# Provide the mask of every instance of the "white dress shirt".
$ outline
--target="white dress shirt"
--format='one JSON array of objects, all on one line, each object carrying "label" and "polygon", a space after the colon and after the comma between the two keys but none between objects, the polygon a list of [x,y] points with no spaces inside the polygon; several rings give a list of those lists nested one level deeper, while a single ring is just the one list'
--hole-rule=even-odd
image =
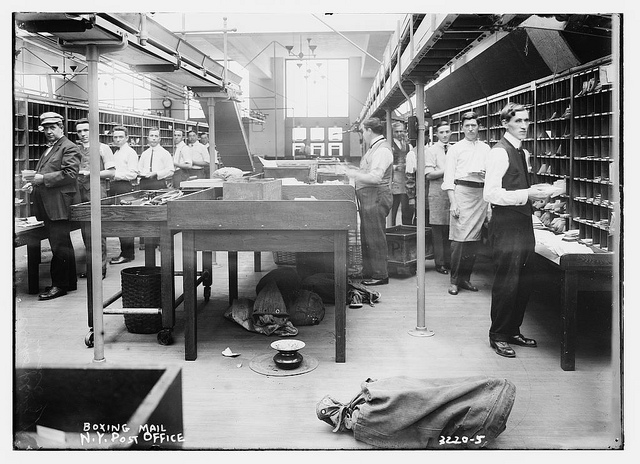
[{"label": "white dress shirt", "polygon": [[138,156],[135,150],[130,147],[128,143],[126,143],[114,153],[115,169],[116,167],[114,181],[134,181],[138,176]]},{"label": "white dress shirt", "polygon": [[190,150],[191,154],[191,158],[194,165],[196,165],[196,163],[200,163],[200,167],[203,164],[210,164],[210,156],[207,148],[200,142],[196,141],[193,145],[189,145]]},{"label": "white dress shirt", "polygon": [[436,171],[440,171],[445,169],[446,161],[446,156],[444,148],[446,145],[439,141],[430,146],[426,148],[425,153],[425,174],[427,174]]},{"label": "white dress shirt", "polygon": [[442,186],[442,190],[454,190],[454,180],[463,180],[477,182],[484,182],[484,177],[485,165],[487,156],[491,149],[489,145],[484,142],[477,140],[473,142],[466,139],[463,139],[449,148],[446,158],[444,178]]},{"label": "white dress shirt", "polygon": [[372,179],[366,181],[360,180],[356,181],[356,188],[368,185],[376,185],[383,184],[383,179],[387,169],[393,164],[393,153],[389,148],[383,147],[377,147],[376,144],[384,141],[385,137],[381,135],[371,141],[370,149],[365,154],[362,158],[360,164],[360,169],[363,173],[372,175]]},{"label": "white dress shirt", "polygon": [[[492,204],[505,206],[510,205],[523,205],[527,203],[528,199],[528,189],[522,189],[509,191],[502,188],[502,180],[509,166],[509,158],[505,149],[500,147],[496,147],[491,149],[489,156],[487,157],[485,183],[483,194],[484,200]],[[509,133],[505,133],[504,138],[518,150],[521,145],[521,141]]]},{"label": "white dress shirt", "polygon": [[173,157],[174,164],[177,163],[190,165],[188,166],[191,167],[193,163],[192,161],[191,152],[188,145],[182,140],[176,147]]},{"label": "white dress shirt", "polygon": [[164,148],[160,145],[147,148],[142,154],[138,163],[138,169],[140,174],[145,174],[151,172],[156,172],[158,181],[172,176],[175,170],[172,155]]}]

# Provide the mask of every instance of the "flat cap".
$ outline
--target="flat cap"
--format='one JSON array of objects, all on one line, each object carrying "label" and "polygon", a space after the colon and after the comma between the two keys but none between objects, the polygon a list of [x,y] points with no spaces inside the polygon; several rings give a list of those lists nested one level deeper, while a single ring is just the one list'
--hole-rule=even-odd
[{"label": "flat cap", "polygon": [[58,123],[63,121],[63,117],[59,114],[54,112],[46,112],[40,115],[40,123],[41,125]]}]

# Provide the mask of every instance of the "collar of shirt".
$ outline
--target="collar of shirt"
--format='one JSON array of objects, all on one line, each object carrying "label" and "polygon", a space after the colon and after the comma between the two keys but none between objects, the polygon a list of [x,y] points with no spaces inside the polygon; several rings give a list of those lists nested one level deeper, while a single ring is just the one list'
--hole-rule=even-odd
[{"label": "collar of shirt", "polygon": [[505,139],[510,143],[517,149],[520,149],[522,141],[518,139],[509,133],[507,131],[504,135]]},{"label": "collar of shirt", "polygon": [[371,147],[381,140],[383,140],[385,139],[384,135],[379,135],[371,141]]}]

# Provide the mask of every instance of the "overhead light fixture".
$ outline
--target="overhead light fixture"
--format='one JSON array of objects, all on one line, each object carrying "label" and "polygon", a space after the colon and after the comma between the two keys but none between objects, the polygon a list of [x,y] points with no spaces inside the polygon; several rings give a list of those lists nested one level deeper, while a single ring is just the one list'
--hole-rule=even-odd
[{"label": "overhead light fixture", "polygon": [[286,45],[285,48],[287,49],[289,56],[293,56],[297,57],[300,61],[307,59],[316,59],[316,53],[317,45],[311,43],[312,38],[307,38],[307,45],[308,53],[304,53],[302,49],[302,37],[300,36],[299,50],[297,54],[293,52],[294,45]]}]

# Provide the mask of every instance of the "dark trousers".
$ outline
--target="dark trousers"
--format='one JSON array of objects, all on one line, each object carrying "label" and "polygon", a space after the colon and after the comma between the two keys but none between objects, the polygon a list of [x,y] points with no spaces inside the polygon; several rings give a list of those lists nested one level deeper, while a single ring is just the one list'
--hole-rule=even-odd
[{"label": "dark trousers", "polygon": [[388,187],[367,187],[356,190],[356,195],[358,202],[358,208],[361,222],[360,231],[362,246],[363,276],[367,278],[380,279],[388,278],[387,262],[388,258],[388,252],[386,236],[386,218],[389,213],[392,203],[392,195]]},{"label": "dark trousers", "polygon": [[508,341],[509,337],[520,333],[520,328],[532,288],[532,274],[531,269],[535,248],[535,241],[531,217],[509,209],[497,207],[493,209],[492,216],[489,226],[489,239],[492,249],[492,258],[495,272],[492,293],[490,338],[497,341]]},{"label": "dark trousers", "polygon": [[52,257],[50,265],[51,286],[74,290],[77,286],[76,264],[74,248],[70,236],[70,222],[67,220],[60,220],[52,221],[45,219],[44,224],[47,229],[49,242],[52,252]]},{"label": "dark trousers", "polygon": [[476,258],[477,250],[479,242],[475,241],[462,242],[456,241],[451,241],[451,265],[450,282],[457,285],[464,281],[470,281],[470,278]]},{"label": "dark trousers", "polygon": [[39,187],[34,190],[33,198],[37,218],[43,220],[52,253],[52,258],[50,264],[51,285],[69,290],[75,290],[77,286],[76,263],[74,250],[70,235],[70,223],[67,219],[57,220],[53,220],[49,219],[42,201],[41,195],[46,195],[46,189]]},{"label": "dark trousers", "polygon": [[431,224],[433,247],[435,266],[443,266],[447,268],[451,268],[451,242],[449,239],[449,225],[437,225]]},{"label": "dark trousers", "polygon": [[391,223],[394,227],[396,224],[396,219],[399,207],[401,209],[401,217],[402,225],[414,225],[414,216],[415,210],[414,206],[409,204],[409,196],[405,193],[400,194],[393,194],[393,201],[391,209]]},{"label": "dark trousers", "polygon": [[[134,237],[119,237],[120,245],[121,249],[120,256],[129,259],[133,260],[135,258],[134,245]],[[126,193],[133,191],[133,185],[128,181],[112,181],[110,184],[110,188],[109,195],[112,196],[118,195]]]},{"label": "dark trousers", "polygon": [[[103,275],[106,271],[107,267],[107,248],[106,239],[103,235],[101,238],[101,251],[102,267]],[[88,202],[91,198],[90,194],[90,190],[88,190],[81,185],[79,185],[79,193],[81,202]],[[83,240],[86,249],[87,244],[90,240],[89,234],[85,233],[85,229],[84,226],[81,230]]]}]

